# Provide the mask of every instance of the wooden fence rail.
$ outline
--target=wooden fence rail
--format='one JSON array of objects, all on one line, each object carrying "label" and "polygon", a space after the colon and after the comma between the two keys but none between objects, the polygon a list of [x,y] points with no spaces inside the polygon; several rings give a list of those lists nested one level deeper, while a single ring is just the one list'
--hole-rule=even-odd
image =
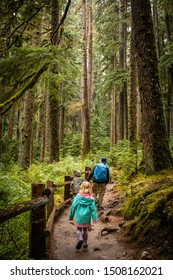
[{"label": "wooden fence rail", "polygon": [[[33,199],[19,203],[13,205],[4,209],[0,210],[0,223],[5,222],[5,221],[14,217],[22,213],[30,210],[34,208],[37,208],[43,205],[48,203],[49,207],[51,203],[50,200],[54,199],[49,197],[49,196],[51,192],[49,188],[46,188],[43,193],[39,196],[33,195]],[[55,186],[55,190],[60,187],[70,184],[70,182],[65,182],[67,183],[63,183],[56,185]],[[41,184],[36,184],[36,186],[40,187]],[[50,210],[48,212],[50,215]]]},{"label": "wooden fence rail", "polygon": [[[5,221],[14,217],[24,212],[31,210],[30,219],[29,244],[29,257],[36,259],[44,258],[46,253],[46,237],[50,236],[55,216],[59,214],[65,206],[71,202],[70,188],[70,184],[73,178],[72,176],[65,176],[64,182],[56,185],[51,181],[49,181],[45,184],[37,184],[33,183],[31,187],[32,187],[31,196],[31,200],[22,202],[22,203],[15,204],[10,207],[0,210],[0,223],[5,222]],[[58,187],[64,187],[64,193],[63,202],[56,206],[54,200],[54,195]],[[86,179],[90,171],[90,167],[85,167],[84,175]]]}]

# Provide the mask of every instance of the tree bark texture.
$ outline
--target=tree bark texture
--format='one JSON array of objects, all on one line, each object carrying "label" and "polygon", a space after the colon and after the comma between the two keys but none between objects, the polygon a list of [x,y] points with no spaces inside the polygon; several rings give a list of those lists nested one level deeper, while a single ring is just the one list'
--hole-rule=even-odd
[{"label": "tree bark texture", "polygon": [[9,114],[8,123],[8,136],[11,140],[12,139],[14,131],[15,113],[15,105],[13,105],[10,110]]},{"label": "tree bark texture", "polygon": [[[50,107],[50,120],[49,118],[50,124],[50,162],[57,161],[59,161],[59,96],[58,87],[54,88],[50,85],[50,103],[49,101]],[[53,0],[52,9],[52,30],[53,34],[52,41],[53,45],[57,45],[58,43],[58,32],[57,28],[59,23],[59,0]],[[51,70],[52,72],[57,74],[58,68],[57,70],[54,66]],[[57,30],[56,32],[54,31]]]},{"label": "tree bark texture", "polygon": [[159,33],[159,24],[158,9],[158,3],[154,1],[153,4],[153,19],[155,34],[156,41],[156,45],[157,57],[160,58],[160,55],[161,47]]},{"label": "tree bark texture", "polygon": [[168,70],[168,94],[169,98],[168,105],[169,111],[168,109],[169,115],[169,134],[167,135],[172,136],[173,134],[173,110],[172,112],[173,104],[173,65],[171,65],[171,66]]},{"label": "tree bark texture", "polygon": [[[127,83],[123,80],[122,83],[120,87],[119,98],[119,112],[118,131],[118,136],[119,140],[121,140],[125,138],[127,138],[128,133],[127,124],[128,126],[127,119]],[[120,42],[119,53],[119,65],[120,69],[125,69],[126,67],[126,25],[124,21],[125,20],[126,8],[126,1],[124,0],[120,0],[119,3],[119,18],[120,22],[119,29],[119,38]]]},{"label": "tree bark texture", "polygon": [[134,28],[135,48],[137,52],[138,70],[139,87],[141,103],[142,119],[143,130],[142,134],[143,142],[143,154],[146,172],[146,174],[150,174],[172,167],[172,157],[169,148],[165,122],[163,112],[163,106],[161,96],[159,81],[157,57],[154,35],[153,24],[151,14],[151,10],[150,1],[131,0],[132,18]]},{"label": "tree bark texture", "polygon": [[52,32],[53,38],[52,36],[52,41],[53,45],[56,45],[58,42],[58,29],[56,32],[57,27],[59,23],[59,0],[53,0],[52,3],[52,16],[51,20]]},{"label": "tree bark texture", "polygon": [[3,152],[2,141],[1,141],[3,133],[3,118],[0,114],[0,156],[1,156]]},{"label": "tree bark texture", "polygon": [[22,169],[27,169],[29,166],[31,162],[32,141],[32,125],[34,110],[34,97],[35,95],[33,91],[28,91],[25,97],[24,104],[24,110],[23,125],[21,131],[20,154],[19,152],[19,164]]},{"label": "tree bark texture", "polygon": [[89,111],[91,107],[92,91],[92,0],[88,0],[87,12],[88,14],[88,32],[87,36],[88,46],[88,77],[87,81],[88,97],[88,105]]},{"label": "tree bark texture", "polygon": [[61,85],[61,97],[60,112],[60,119],[59,124],[60,122],[59,135],[59,142],[60,148],[62,148],[64,139],[64,130],[65,114],[65,104],[64,106],[65,100],[65,95],[64,93],[65,89],[65,85],[63,82]]},{"label": "tree bark texture", "polygon": [[[114,85],[111,92],[111,123],[111,148],[115,146],[117,143],[117,95],[116,88]],[[117,64],[116,54],[115,53],[111,60],[112,70],[115,71]]]},{"label": "tree bark texture", "polygon": [[[166,116],[166,119],[168,136],[171,136],[173,132],[173,114],[172,110],[173,104],[173,64],[168,67],[167,72],[168,81],[167,96]],[[165,13],[165,21],[166,31],[167,41],[167,45],[171,45],[173,41],[173,33],[172,35],[173,30],[171,30],[171,15],[170,11],[173,10],[171,7],[171,3],[172,2],[168,1],[168,5],[166,6],[164,11]],[[168,49],[167,47],[170,57],[171,55],[171,50],[169,46]],[[173,7],[173,3],[172,6]]]},{"label": "tree bark texture", "polygon": [[83,103],[82,110],[82,142],[81,153],[82,157],[86,156],[89,153],[90,149],[90,121],[88,103],[88,97],[87,78],[87,32],[86,12],[87,11],[86,6],[86,2],[87,1],[83,0],[83,11],[82,15],[83,19],[83,26],[82,24],[83,31],[83,35],[82,42],[83,40],[82,59],[82,86],[81,90],[82,94],[82,105]]},{"label": "tree bark texture", "polygon": [[131,30],[131,35],[130,54],[130,86],[129,105],[129,140],[133,143],[137,136],[137,71],[136,54],[134,42],[134,36],[133,25],[132,23]]},{"label": "tree bark texture", "polygon": [[50,119],[49,117],[50,123],[50,162],[57,161],[55,162],[59,161],[59,103],[58,98],[54,95],[52,94],[50,97]]}]

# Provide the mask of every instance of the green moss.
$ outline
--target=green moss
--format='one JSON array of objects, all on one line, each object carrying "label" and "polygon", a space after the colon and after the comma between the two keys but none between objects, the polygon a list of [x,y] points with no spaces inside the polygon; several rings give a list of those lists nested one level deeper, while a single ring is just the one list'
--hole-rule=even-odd
[{"label": "green moss", "polygon": [[172,171],[159,173],[154,176],[147,177],[144,184],[144,182],[134,180],[131,184],[135,189],[135,193],[128,197],[128,199],[124,205],[123,213],[126,220],[124,227],[127,232],[136,239],[141,242],[146,242],[150,240],[154,239],[158,240],[165,239],[169,240],[169,242],[173,242],[173,176]]}]

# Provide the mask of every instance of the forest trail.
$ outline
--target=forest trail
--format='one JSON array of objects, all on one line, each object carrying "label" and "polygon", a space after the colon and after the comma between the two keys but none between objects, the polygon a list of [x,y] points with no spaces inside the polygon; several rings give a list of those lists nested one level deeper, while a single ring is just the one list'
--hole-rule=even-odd
[{"label": "forest trail", "polygon": [[154,255],[155,251],[151,247],[147,248],[142,248],[138,246],[135,242],[132,242],[128,236],[124,235],[121,225],[123,222],[123,217],[116,215],[111,215],[111,211],[117,208],[121,202],[119,198],[118,192],[113,190],[114,186],[113,184],[108,184],[107,187],[103,202],[104,210],[98,211],[99,222],[93,226],[91,231],[89,231],[88,238],[88,248],[77,251],[75,247],[77,242],[76,235],[76,228],[74,224],[70,224],[68,217],[69,211],[69,207],[66,207],[59,217],[56,218],[50,239],[48,243],[47,258],[49,260],[113,260],[117,260],[150,259],[159,259],[159,256]]}]

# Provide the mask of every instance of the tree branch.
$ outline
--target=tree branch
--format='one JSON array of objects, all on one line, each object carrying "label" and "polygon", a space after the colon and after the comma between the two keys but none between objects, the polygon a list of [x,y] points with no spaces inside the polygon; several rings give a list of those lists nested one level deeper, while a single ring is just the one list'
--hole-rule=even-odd
[{"label": "tree branch", "polygon": [[[46,3],[50,1],[48,0],[46,0],[44,4],[40,7],[36,9],[36,10],[33,14],[29,16],[29,18],[24,21],[16,27],[13,31],[7,38],[7,42],[11,40],[10,39],[21,26],[25,25],[23,30],[20,35],[21,36],[25,30],[30,20],[38,13],[39,13],[42,8],[44,8]],[[12,47],[12,46],[15,42],[16,40],[14,41],[10,44],[8,45],[8,49]]]},{"label": "tree branch", "polygon": [[[51,38],[51,43],[52,41],[54,36],[58,31],[60,27],[61,27],[64,22],[68,12],[71,2],[71,0],[68,0],[64,13],[57,27],[52,33]],[[59,40],[58,44],[60,42],[60,38]],[[61,35],[62,37],[62,32]]]},{"label": "tree branch", "polygon": [[26,91],[34,86],[37,82],[42,73],[46,71],[50,63],[51,62],[48,62],[44,64],[28,83],[21,89],[17,91],[15,95],[14,95],[8,100],[1,104],[0,105],[0,115],[2,115],[8,111],[16,100],[18,100]]}]

